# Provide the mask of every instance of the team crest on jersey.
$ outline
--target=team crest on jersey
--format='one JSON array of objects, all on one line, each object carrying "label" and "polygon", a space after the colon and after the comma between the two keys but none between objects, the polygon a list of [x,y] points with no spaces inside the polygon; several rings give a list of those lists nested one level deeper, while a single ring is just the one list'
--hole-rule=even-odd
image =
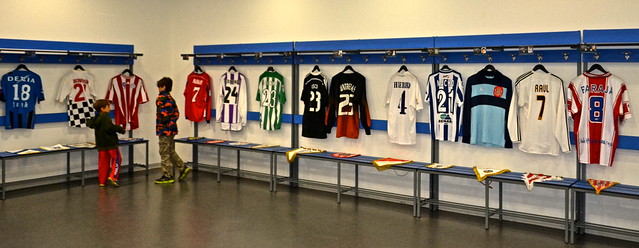
[{"label": "team crest on jersey", "polygon": [[499,86],[496,86],[494,89],[493,94],[496,97],[502,98],[500,97],[502,97],[504,92],[504,88]]}]

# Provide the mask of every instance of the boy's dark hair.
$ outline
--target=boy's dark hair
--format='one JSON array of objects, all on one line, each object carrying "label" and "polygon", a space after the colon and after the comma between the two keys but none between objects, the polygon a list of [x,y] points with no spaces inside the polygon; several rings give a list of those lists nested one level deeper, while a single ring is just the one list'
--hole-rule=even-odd
[{"label": "boy's dark hair", "polygon": [[171,92],[173,83],[171,78],[167,77],[164,77],[157,82],[157,87],[161,87],[164,86],[166,92]]},{"label": "boy's dark hair", "polygon": [[101,109],[109,105],[110,105],[110,101],[105,99],[98,99],[93,105],[94,109],[99,112],[101,112]]}]

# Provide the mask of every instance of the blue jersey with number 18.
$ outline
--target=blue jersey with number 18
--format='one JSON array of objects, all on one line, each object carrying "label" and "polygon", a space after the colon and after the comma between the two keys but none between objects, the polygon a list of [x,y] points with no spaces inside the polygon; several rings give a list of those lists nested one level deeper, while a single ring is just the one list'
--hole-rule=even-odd
[{"label": "blue jersey with number 18", "polygon": [[437,140],[458,142],[459,131],[462,115],[462,107],[464,103],[464,91],[465,87],[461,74],[456,71],[448,69],[442,69],[435,73],[429,75],[428,79],[425,102],[429,103],[430,123],[430,127],[431,137]]},{"label": "blue jersey with number 18", "polygon": [[0,96],[0,100],[6,102],[5,113],[5,125],[6,129],[23,128],[34,129],[35,105],[44,99],[44,94],[41,79],[39,75],[29,70],[14,70],[2,76],[1,84],[2,92]]}]

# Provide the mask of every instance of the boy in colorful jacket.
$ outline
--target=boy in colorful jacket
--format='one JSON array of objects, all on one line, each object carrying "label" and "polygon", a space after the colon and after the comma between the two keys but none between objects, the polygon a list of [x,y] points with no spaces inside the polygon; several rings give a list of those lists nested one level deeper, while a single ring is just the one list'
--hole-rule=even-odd
[{"label": "boy in colorful jacket", "polygon": [[161,158],[162,177],[155,181],[156,184],[170,184],[174,182],[173,170],[173,166],[176,166],[180,174],[179,179],[180,181],[187,177],[192,170],[186,166],[183,161],[175,151],[175,146],[174,137],[178,132],[177,121],[179,117],[179,111],[175,101],[170,93],[172,89],[173,82],[170,78],[164,77],[157,82],[159,94],[156,100],[156,133],[159,137],[159,151]]}]

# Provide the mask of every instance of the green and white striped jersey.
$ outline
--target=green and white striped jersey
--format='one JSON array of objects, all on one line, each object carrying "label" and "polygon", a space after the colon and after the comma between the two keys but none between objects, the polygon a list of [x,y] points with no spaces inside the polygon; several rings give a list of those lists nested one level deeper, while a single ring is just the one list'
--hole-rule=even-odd
[{"label": "green and white striped jersey", "polygon": [[256,98],[256,101],[260,102],[260,125],[263,130],[279,130],[281,126],[282,111],[283,105],[286,101],[284,86],[284,80],[282,75],[275,71],[266,70],[259,78],[258,90]]}]

